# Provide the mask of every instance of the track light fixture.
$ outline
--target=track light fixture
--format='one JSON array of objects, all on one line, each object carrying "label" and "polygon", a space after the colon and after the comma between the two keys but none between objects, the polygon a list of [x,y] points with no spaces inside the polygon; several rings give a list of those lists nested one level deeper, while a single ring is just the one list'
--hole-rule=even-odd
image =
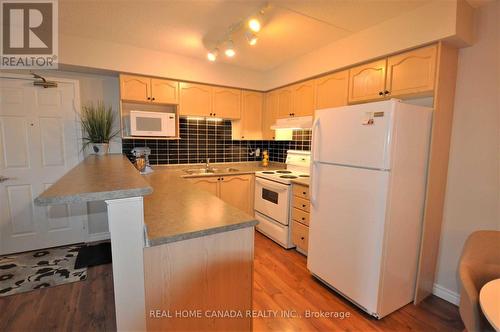
[{"label": "track light fixture", "polygon": [[232,40],[228,40],[226,44],[225,55],[228,57],[234,57],[234,56],[236,53],[234,49],[234,45]]},{"label": "track light fixture", "polygon": [[236,23],[229,27],[228,31],[223,39],[218,40],[214,45],[213,49],[207,53],[207,59],[212,62],[216,61],[218,57],[220,47],[224,52],[225,56],[232,58],[237,54],[234,45],[233,38],[238,38],[238,42],[243,35],[246,39],[249,45],[253,46],[257,44],[258,38],[257,33],[261,30],[265,12],[270,7],[267,5],[261,9],[260,9],[258,13]]},{"label": "track light fixture", "polygon": [[248,26],[251,31],[255,32],[259,32],[261,28],[261,24],[259,20],[255,18],[251,18],[248,22]]},{"label": "track light fixture", "polygon": [[246,34],[246,38],[249,45],[253,46],[257,44],[258,38],[256,34],[251,32],[247,32]]},{"label": "track light fixture", "polygon": [[212,51],[208,52],[207,57],[208,60],[212,62],[214,62],[217,58],[219,52],[218,48],[213,49]]}]

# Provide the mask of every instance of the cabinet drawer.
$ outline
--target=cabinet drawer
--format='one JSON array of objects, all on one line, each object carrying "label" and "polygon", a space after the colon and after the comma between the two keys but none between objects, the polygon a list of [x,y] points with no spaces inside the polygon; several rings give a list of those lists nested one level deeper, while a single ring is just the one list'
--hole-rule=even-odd
[{"label": "cabinet drawer", "polygon": [[305,199],[295,196],[293,198],[293,207],[299,209],[309,212],[310,208],[310,201]]},{"label": "cabinet drawer", "polygon": [[294,221],[292,225],[292,240],[293,242],[298,248],[307,253],[308,247],[308,236],[309,228],[306,226],[300,223]]},{"label": "cabinet drawer", "polygon": [[300,185],[293,184],[293,193],[294,195],[302,198],[309,199],[309,187]]},{"label": "cabinet drawer", "polygon": [[309,226],[309,213],[299,209],[295,208],[293,208],[292,211],[292,219],[305,225]]}]

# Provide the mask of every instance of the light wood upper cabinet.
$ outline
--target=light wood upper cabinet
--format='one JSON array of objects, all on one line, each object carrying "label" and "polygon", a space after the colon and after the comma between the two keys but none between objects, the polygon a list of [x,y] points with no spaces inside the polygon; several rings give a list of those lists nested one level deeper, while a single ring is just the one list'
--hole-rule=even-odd
[{"label": "light wood upper cabinet", "polygon": [[285,87],[287,88],[281,88],[276,91],[278,100],[278,110],[277,114],[278,118],[287,118],[292,116],[292,91],[290,87]]},{"label": "light wood upper cabinet", "polygon": [[253,198],[254,194],[253,175],[236,175],[234,176],[222,176],[220,183],[220,198],[227,203],[244,211],[253,216]]},{"label": "light wood upper cabinet", "polygon": [[198,189],[206,191],[211,193],[216,196],[219,196],[219,181],[217,177],[201,177],[199,178],[188,178],[187,180],[196,186]]},{"label": "light wood upper cabinet", "polygon": [[239,119],[241,116],[241,90],[237,89],[215,87],[213,89],[213,112],[215,117],[227,119]]},{"label": "light wood upper cabinet", "polygon": [[125,101],[140,102],[148,102],[160,104],[178,104],[179,83],[176,81],[146,77],[131,75],[120,75],[120,87],[121,99]]},{"label": "light wood upper cabinet", "polygon": [[262,140],[262,118],[264,98],[263,93],[250,91],[243,91],[241,97],[241,119],[238,121],[234,121],[232,131],[233,135],[233,139],[254,140]]},{"label": "light wood upper cabinet", "polygon": [[349,78],[348,70],[343,71],[327,75],[319,78],[315,80],[315,110],[320,109],[344,106],[347,105]]},{"label": "light wood upper cabinet", "polygon": [[313,115],[314,111],[314,80],[309,80],[292,86],[292,116],[296,117],[301,116],[309,116]]},{"label": "light wood upper cabinet", "polygon": [[177,104],[179,101],[179,83],[176,81],[161,79],[151,78],[151,100],[153,103],[172,104]]},{"label": "light wood upper cabinet", "polygon": [[418,95],[428,94],[433,92],[435,85],[436,67],[437,45],[430,46],[414,50],[401,54],[389,57],[387,61],[387,81],[386,86],[391,96]]},{"label": "light wood upper cabinet", "polygon": [[179,90],[180,102],[180,107],[179,114],[182,115],[201,116],[204,117],[212,116],[213,113],[212,108],[212,86],[197,84],[181,82]]},{"label": "light wood upper cabinet", "polygon": [[270,128],[273,124],[274,125],[278,116],[278,95],[276,91],[266,93],[262,121],[262,139],[267,140],[275,140],[275,131]]},{"label": "light wood upper cabinet", "polygon": [[149,102],[151,97],[151,84],[150,86],[151,79],[147,77],[136,76],[132,75],[120,75],[120,89],[121,99],[130,101]]},{"label": "light wood upper cabinet", "polygon": [[384,93],[385,89],[386,59],[383,59],[349,69],[349,95],[348,99],[349,103],[353,103],[374,100],[382,99],[385,97]]}]

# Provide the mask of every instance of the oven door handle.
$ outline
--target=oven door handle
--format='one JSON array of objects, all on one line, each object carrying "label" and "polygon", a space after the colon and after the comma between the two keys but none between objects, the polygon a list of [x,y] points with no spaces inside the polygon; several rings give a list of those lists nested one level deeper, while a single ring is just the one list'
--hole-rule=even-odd
[{"label": "oven door handle", "polygon": [[275,184],[270,181],[263,180],[259,178],[256,178],[256,183],[259,183],[262,187],[266,188],[270,188],[275,190],[278,191],[287,191],[288,189],[288,185],[283,185]]}]

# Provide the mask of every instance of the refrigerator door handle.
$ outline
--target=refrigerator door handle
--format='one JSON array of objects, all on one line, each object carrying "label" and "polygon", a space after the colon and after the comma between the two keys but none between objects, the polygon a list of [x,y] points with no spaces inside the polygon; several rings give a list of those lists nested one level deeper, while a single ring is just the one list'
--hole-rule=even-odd
[{"label": "refrigerator door handle", "polygon": [[316,154],[317,146],[316,142],[318,142],[320,141],[315,138],[318,136],[320,136],[320,119],[319,117],[315,119],[312,129],[312,140],[311,144],[312,144],[311,158],[314,164],[314,161],[319,160],[319,155],[316,159],[317,153]]},{"label": "refrigerator door handle", "polygon": [[317,192],[316,178],[318,178],[318,175],[316,171],[316,166],[319,162],[319,157],[315,150],[319,149],[316,144],[321,140],[317,140],[317,136],[320,136],[320,119],[319,117],[315,119],[312,130],[313,130],[312,141],[312,146],[311,157],[312,161],[310,175],[311,173],[311,192],[310,201],[312,206],[316,206],[316,190]]}]

